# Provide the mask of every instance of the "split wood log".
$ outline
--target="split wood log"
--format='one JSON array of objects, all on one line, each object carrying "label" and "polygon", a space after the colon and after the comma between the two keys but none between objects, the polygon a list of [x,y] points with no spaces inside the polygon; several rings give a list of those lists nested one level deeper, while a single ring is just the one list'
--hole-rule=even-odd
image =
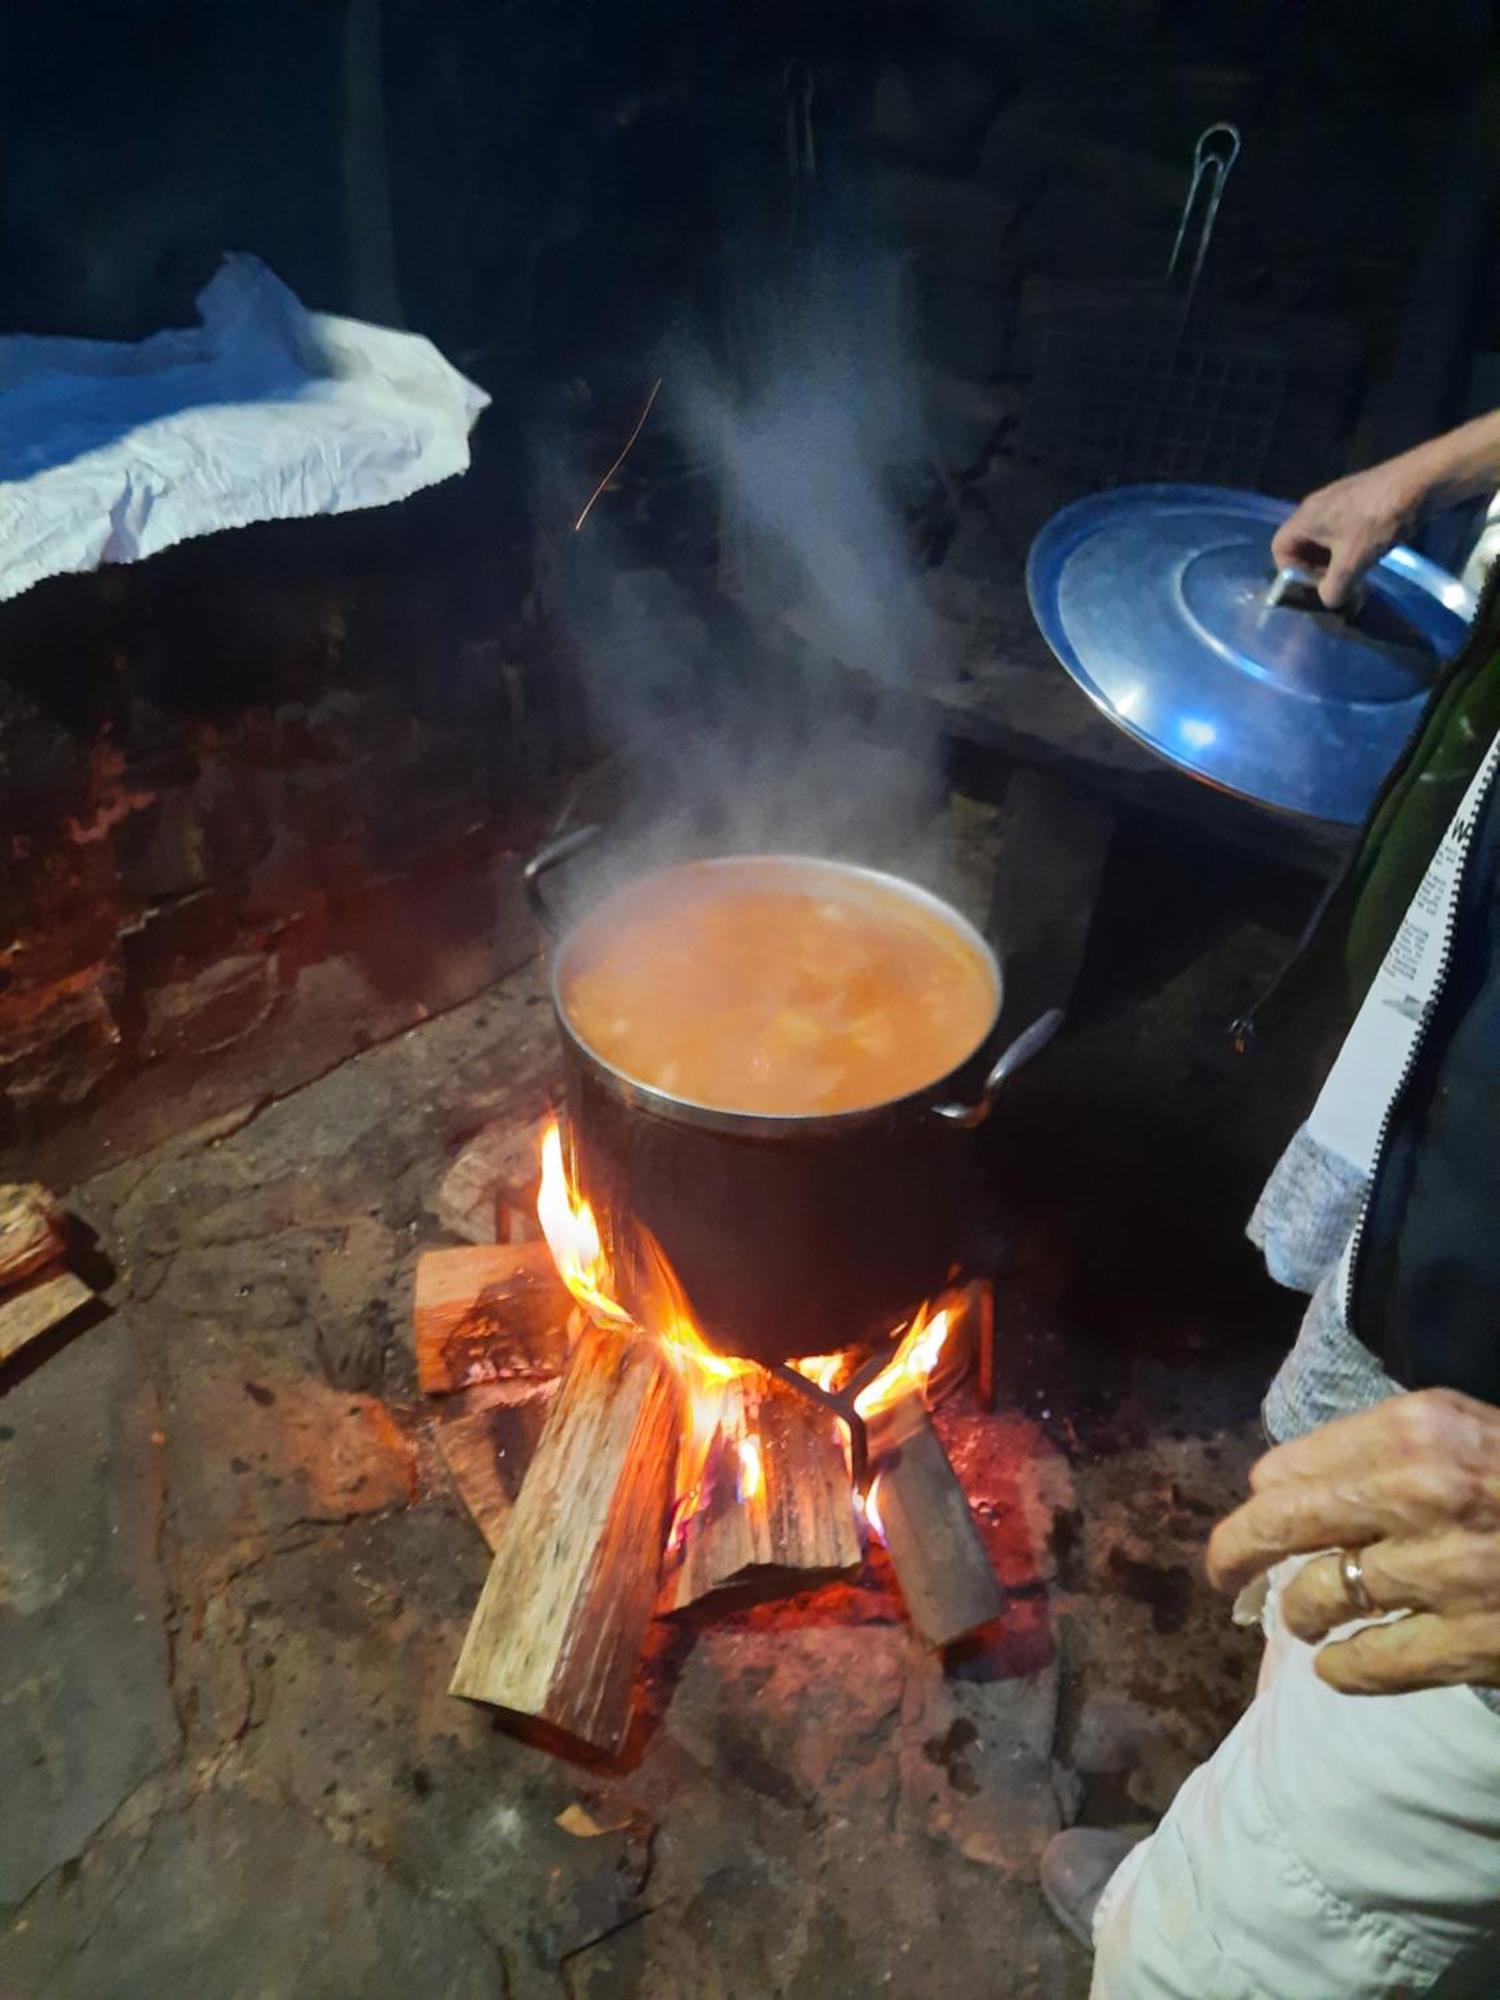
[{"label": "split wood log", "polygon": [[0,1184],[0,1291],[16,1284],[62,1259],[64,1243],[62,1211],[52,1194],[39,1183]]},{"label": "split wood log", "polygon": [[999,1615],[1003,1602],[1000,1587],[972,1516],[966,1496],[919,1396],[911,1395],[874,1414],[868,1421],[871,1491],[889,1555],[914,1625],[932,1647],[944,1647]]},{"label": "split wood log", "polygon": [[96,1295],[86,1283],[71,1272],[60,1272],[0,1298],[0,1363],[6,1362],[26,1345],[62,1322],[84,1306],[95,1301]]},{"label": "split wood log", "polygon": [[787,1588],[803,1588],[814,1576],[856,1570],[861,1559],[848,1470],[836,1417],[760,1369],[735,1378],[720,1391],[719,1414],[704,1466],[696,1508],[684,1526],[680,1554],[664,1592],[666,1609],[681,1610],[717,1588],[768,1581],[773,1572],[786,1572]]},{"label": "split wood log", "polygon": [[634,1681],[655,1601],[675,1481],[682,1394],[678,1376],[656,1342],[591,1325],[575,1349],[470,1625],[449,1691],[536,1720],[600,1750],[618,1750],[628,1726]]},{"label": "split wood log", "polygon": [[535,1219],[535,1201],[540,1178],[540,1119],[530,1115],[517,1119],[498,1119],[484,1126],[466,1145],[444,1178],[437,1196],[436,1213],[445,1227],[468,1242],[479,1244],[535,1240],[539,1232]]},{"label": "split wood log", "polygon": [[527,1401],[500,1401],[435,1423],[431,1434],[457,1491],[492,1553],[498,1550],[527,1469],[535,1452],[545,1420],[552,1385],[540,1384]]},{"label": "split wood log", "polygon": [[544,1243],[455,1247],[426,1252],[418,1260],[414,1300],[414,1336],[419,1386],[428,1394],[450,1393],[482,1381],[558,1375],[565,1365],[569,1345],[567,1327],[573,1304]]}]

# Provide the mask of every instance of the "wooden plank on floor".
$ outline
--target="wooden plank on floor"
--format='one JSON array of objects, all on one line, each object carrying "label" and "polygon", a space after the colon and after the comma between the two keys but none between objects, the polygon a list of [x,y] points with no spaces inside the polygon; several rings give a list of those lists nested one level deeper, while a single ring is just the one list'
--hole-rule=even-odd
[{"label": "wooden plank on floor", "polygon": [[91,1287],[73,1273],[64,1271],[0,1298],[0,1363],[7,1362],[23,1348],[97,1298]]},{"label": "wooden plank on floor", "polygon": [[63,1217],[58,1203],[48,1190],[37,1182],[0,1184],[0,1291],[12,1286],[61,1261],[63,1252]]}]

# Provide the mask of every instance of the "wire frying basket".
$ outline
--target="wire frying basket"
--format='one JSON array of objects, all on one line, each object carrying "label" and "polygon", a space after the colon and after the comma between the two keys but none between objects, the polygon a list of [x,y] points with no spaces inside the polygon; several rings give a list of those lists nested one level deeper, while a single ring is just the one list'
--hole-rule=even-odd
[{"label": "wire frying basket", "polygon": [[1215,482],[1253,487],[1296,482],[1328,457],[1336,443],[1351,365],[1343,330],[1262,311],[1217,308],[1200,302],[1199,291],[1225,187],[1242,144],[1236,126],[1222,122],[1206,128],[1196,144],[1189,185],[1163,283],[1098,289],[1058,301],[1035,328],[1035,369],[1018,434],[1019,455],[1095,485],[1142,481]]}]

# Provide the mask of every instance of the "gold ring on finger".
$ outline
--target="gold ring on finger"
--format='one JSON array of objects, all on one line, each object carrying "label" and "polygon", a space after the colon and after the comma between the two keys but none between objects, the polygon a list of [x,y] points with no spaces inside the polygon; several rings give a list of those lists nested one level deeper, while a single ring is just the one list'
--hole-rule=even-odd
[{"label": "gold ring on finger", "polygon": [[1376,1615],[1377,1608],[1368,1588],[1364,1574],[1361,1550],[1342,1549],[1338,1554],[1339,1571],[1346,1597],[1357,1614],[1363,1618]]}]

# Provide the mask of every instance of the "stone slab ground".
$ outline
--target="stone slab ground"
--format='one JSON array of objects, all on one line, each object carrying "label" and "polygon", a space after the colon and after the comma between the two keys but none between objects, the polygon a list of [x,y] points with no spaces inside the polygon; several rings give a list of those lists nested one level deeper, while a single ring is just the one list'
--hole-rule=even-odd
[{"label": "stone slab ground", "polygon": [[1,1991],[17,2000],[249,2000],[474,1994],[529,2000],[1082,1999],[1088,1968],[1048,1920],[1034,1882],[1041,1845],[1075,1813],[1126,1821],[1154,1811],[1225,1728],[1254,1676],[1254,1652],[1207,1590],[1197,1562],[1208,1523],[1237,1493],[1255,1447],[1257,1394],[1289,1310],[1235,1245],[1240,1205],[1282,1130],[1275,1092],[1246,1101],[1222,1057],[1217,1027],[1276,956],[1283,934],[1229,899],[1134,991],[1111,955],[1084,982],[1074,1035],[1020,1083],[990,1142],[1001,1278],[1002,1404],[989,1418],[960,1394],[940,1420],[1009,1596],[1000,1626],[943,1664],[920,1646],[878,1557],[856,1580],[787,1603],[658,1624],[646,1668],[640,1723],[618,1768],[572,1766],[518,1741],[445,1688],[488,1558],[429,1441],[409,1349],[410,1284],[418,1250],[443,1239],[434,1194],[467,1135],[534,1098],[555,1057],[539,965],[284,1096],[242,1109],[79,1183],[68,1196],[113,1271],[110,1318],[39,1356],[0,1393],[6,1591],[0,1614]]}]

